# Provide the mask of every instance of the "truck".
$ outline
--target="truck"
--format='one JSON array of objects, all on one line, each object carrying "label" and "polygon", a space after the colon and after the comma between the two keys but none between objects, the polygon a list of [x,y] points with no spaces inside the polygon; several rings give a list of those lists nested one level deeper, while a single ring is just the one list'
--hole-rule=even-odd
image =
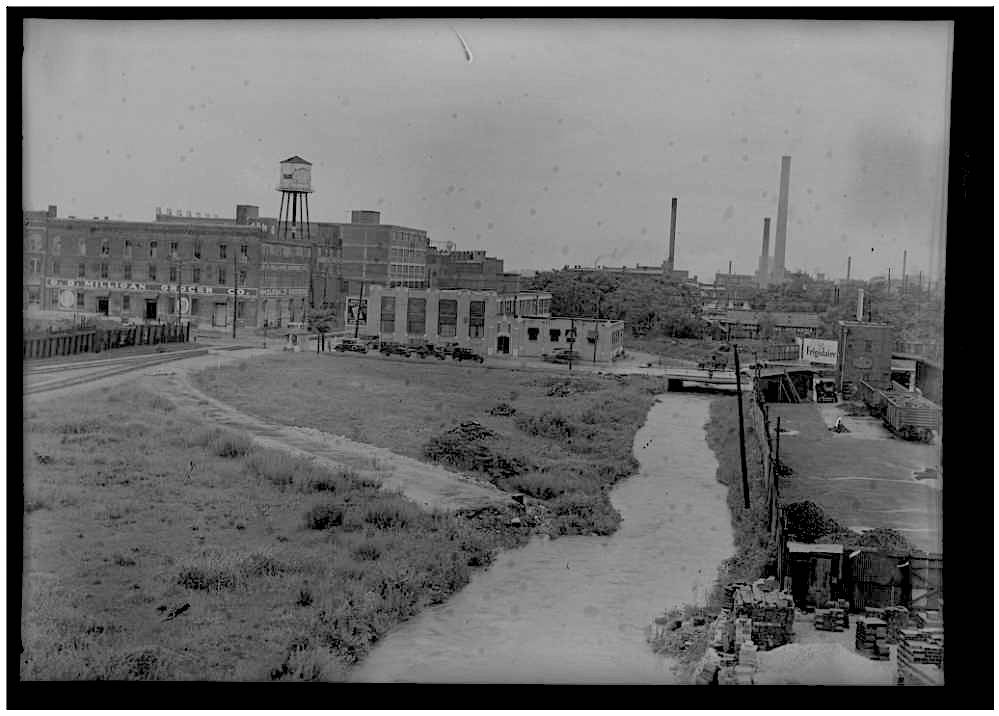
[{"label": "truck", "polygon": [[836,391],[835,381],[828,379],[818,379],[815,384],[815,399],[817,403],[828,402],[835,403],[837,398]]}]

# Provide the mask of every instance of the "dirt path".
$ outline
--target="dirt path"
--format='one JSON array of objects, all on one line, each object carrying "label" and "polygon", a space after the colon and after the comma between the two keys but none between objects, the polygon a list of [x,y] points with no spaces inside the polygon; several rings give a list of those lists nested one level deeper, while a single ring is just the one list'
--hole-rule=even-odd
[{"label": "dirt path", "polygon": [[[445,510],[476,509],[486,506],[509,504],[510,496],[487,483],[397,454],[392,451],[314,429],[275,424],[247,414],[209,396],[197,388],[191,380],[191,373],[227,360],[216,355],[206,358],[176,363],[143,377],[143,383],[168,398],[183,412],[200,417],[208,423],[246,432],[259,444],[316,460],[318,464],[330,469],[351,468],[363,478],[379,482],[387,490],[400,491],[408,498],[428,508]],[[232,355],[229,360],[242,356]]]}]

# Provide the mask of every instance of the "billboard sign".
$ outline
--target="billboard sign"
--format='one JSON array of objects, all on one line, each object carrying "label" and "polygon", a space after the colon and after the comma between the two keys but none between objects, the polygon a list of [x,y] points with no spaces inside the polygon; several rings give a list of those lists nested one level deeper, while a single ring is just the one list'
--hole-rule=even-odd
[{"label": "billboard sign", "polygon": [[801,359],[813,363],[829,365],[836,365],[837,359],[837,342],[834,340],[826,340],[807,338],[797,338],[801,349]]},{"label": "billboard sign", "polygon": [[367,323],[367,298],[347,298],[346,309],[346,314],[345,321],[347,325],[352,325]]}]

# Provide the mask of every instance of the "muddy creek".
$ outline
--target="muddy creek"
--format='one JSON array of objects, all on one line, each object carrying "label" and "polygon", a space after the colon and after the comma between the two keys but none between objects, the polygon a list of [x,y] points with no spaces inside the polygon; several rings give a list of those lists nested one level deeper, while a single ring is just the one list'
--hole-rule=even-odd
[{"label": "muddy creek", "polygon": [[634,453],[641,465],[639,473],[614,487],[610,498],[624,519],[618,532],[609,537],[534,538],[527,546],[500,555],[496,562],[446,603],[427,610],[386,636],[354,673],[353,680],[373,682],[674,683],[669,661],[651,653],[644,631],[665,607],[694,600],[702,601],[715,576],[719,563],[735,551],[723,486],[715,480],[717,463],[703,436],[710,396],[670,393],[660,397],[635,439]]}]

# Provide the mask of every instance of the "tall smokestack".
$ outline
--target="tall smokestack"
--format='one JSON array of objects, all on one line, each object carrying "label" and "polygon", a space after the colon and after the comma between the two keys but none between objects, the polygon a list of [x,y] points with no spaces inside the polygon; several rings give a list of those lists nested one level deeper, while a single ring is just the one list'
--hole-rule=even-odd
[{"label": "tall smokestack", "polygon": [[676,219],[678,198],[674,196],[671,200],[670,226],[669,233],[669,245],[667,261],[667,271],[672,273],[674,269],[675,250]]},{"label": "tall smokestack", "polygon": [[851,273],[851,267],[852,257],[848,256],[846,275],[846,281],[849,282]]},{"label": "tall smokestack", "polygon": [[773,281],[779,283],[783,281],[785,272],[786,244],[787,239],[790,168],[791,157],[785,154],[781,159],[780,183],[778,204],[777,223],[775,237]]},{"label": "tall smokestack", "polygon": [[864,289],[860,288],[858,291],[858,302],[857,306],[856,319],[859,322],[863,322],[864,293]]},{"label": "tall smokestack", "polygon": [[732,274],[732,263],[731,259],[728,263],[728,275],[731,276]]},{"label": "tall smokestack", "polygon": [[764,289],[768,284],[769,280],[769,243],[770,217],[765,217],[763,225],[762,246],[761,254],[759,260],[758,274],[759,286]]},{"label": "tall smokestack", "polygon": [[906,292],[907,284],[906,263],[907,265],[907,250],[904,250],[903,254],[902,275],[902,288],[903,294]]}]

